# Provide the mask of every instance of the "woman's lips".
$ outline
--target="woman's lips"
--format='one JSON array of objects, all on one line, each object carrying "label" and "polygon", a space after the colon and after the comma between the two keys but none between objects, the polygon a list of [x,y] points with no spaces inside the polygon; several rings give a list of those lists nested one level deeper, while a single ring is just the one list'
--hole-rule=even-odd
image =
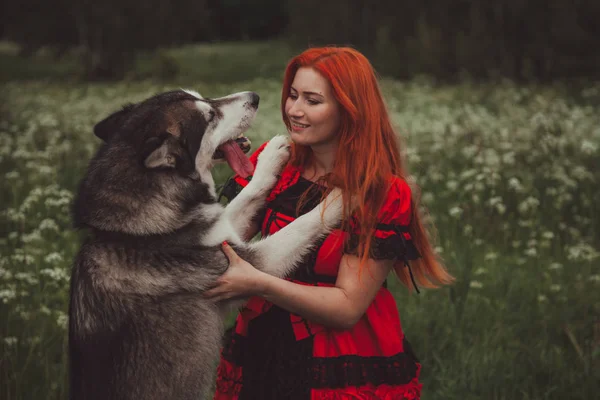
[{"label": "woman's lips", "polygon": [[309,127],[310,125],[298,123],[296,122],[291,122],[291,127],[293,131],[300,131]]}]

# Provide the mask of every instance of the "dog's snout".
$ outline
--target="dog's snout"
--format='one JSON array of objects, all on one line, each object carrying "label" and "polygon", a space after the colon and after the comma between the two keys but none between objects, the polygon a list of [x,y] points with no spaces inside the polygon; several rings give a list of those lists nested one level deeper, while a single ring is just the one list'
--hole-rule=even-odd
[{"label": "dog's snout", "polygon": [[260,98],[258,94],[253,92],[251,92],[250,95],[250,102],[252,106],[252,107],[256,108],[258,107]]}]

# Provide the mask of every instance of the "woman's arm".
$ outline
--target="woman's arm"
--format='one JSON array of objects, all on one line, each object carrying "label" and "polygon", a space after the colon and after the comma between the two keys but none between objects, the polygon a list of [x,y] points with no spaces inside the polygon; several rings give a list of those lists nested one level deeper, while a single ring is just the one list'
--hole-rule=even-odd
[{"label": "woman's arm", "polygon": [[230,261],[230,268],[219,280],[217,287],[206,292],[207,297],[211,297],[219,300],[239,296],[258,295],[287,310],[304,318],[334,329],[349,329],[361,318],[379,290],[393,265],[393,260],[368,260],[359,279],[359,267],[360,261],[358,257],[344,254],[341,261],[336,282],[334,287],[323,287],[298,284],[263,273],[239,257],[230,246],[224,244],[223,249]]}]

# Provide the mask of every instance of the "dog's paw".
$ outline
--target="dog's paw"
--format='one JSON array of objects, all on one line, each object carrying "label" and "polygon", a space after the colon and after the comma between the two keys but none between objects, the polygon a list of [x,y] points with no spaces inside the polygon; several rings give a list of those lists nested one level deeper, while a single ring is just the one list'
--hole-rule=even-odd
[{"label": "dog's paw", "polygon": [[289,159],[290,155],[290,143],[287,136],[280,135],[272,138],[268,143],[260,154],[257,161],[257,166],[254,173],[253,180],[257,179],[261,180],[265,179],[270,182],[272,179],[268,178],[276,178],[278,174],[282,171]]}]

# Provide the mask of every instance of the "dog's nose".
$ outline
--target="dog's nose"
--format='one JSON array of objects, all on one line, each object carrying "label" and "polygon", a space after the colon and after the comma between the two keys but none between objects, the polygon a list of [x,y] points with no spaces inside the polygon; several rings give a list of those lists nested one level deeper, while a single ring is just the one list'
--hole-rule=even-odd
[{"label": "dog's nose", "polygon": [[251,101],[250,99],[251,105],[255,108],[257,108],[258,107],[260,98],[258,94],[253,92],[251,92]]}]

